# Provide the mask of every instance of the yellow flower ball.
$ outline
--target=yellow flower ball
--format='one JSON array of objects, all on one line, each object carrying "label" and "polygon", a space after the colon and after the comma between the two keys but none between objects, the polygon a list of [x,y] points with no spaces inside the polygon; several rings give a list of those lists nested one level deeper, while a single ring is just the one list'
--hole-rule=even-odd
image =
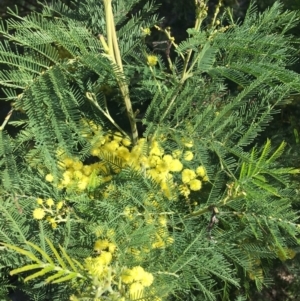
[{"label": "yellow flower ball", "polygon": [[167,164],[171,164],[173,160],[173,157],[170,155],[168,154],[163,156],[163,161],[167,163]]},{"label": "yellow flower ball", "polygon": [[46,200],[47,207],[48,206],[50,207],[54,205],[54,202],[52,198],[50,198]]},{"label": "yellow flower ball", "polygon": [[118,142],[121,142],[123,138],[121,133],[119,132],[115,132],[113,136],[113,139]]},{"label": "yellow flower ball", "polygon": [[141,280],[145,272],[143,268],[140,266],[135,266],[137,267],[133,267],[131,270],[131,273],[135,281],[137,281]]},{"label": "yellow flower ball", "polygon": [[157,146],[153,147],[152,147],[149,154],[152,155],[160,156],[163,155],[163,151]]},{"label": "yellow flower ball", "polygon": [[37,204],[42,205],[43,203],[43,199],[39,198],[37,200]]},{"label": "yellow flower ball", "polygon": [[56,208],[58,210],[60,210],[63,206],[63,201],[61,201],[57,203]]},{"label": "yellow flower ball", "polygon": [[206,182],[209,181],[209,178],[206,174],[202,179],[202,181]]},{"label": "yellow flower ball", "polygon": [[99,264],[106,265],[110,264],[110,263],[112,259],[112,254],[110,252],[102,251],[101,255],[97,257],[97,263]]},{"label": "yellow flower ball", "polygon": [[84,175],[89,176],[92,172],[92,167],[89,165],[84,165],[82,170]]},{"label": "yellow flower ball", "polygon": [[151,34],[151,32],[150,28],[142,28],[142,31],[145,36],[146,34],[146,36]]},{"label": "yellow flower ball", "polygon": [[72,166],[74,170],[81,170],[83,167],[83,163],[81,161],[78,161],[74,162]]},{"label": "yellow flower ball", "polygon": [[113,153],[114,152],[119,148],[119,143],[117,141],[113,140],[113,141],[106,143],[103,147],[103,148],[105,151]]},{"label": "yellow flower ball", "polygon": [[63,162],[66,167],[68,167],[72,166],[73,162],[74,161],[70,158],[64,158],[62,162]]},{"label": "yellow flower ball", "polygon": [[186,147],[189,148],[193,147],[193,145],[194,145],[192,140],[190,139],[191,140],[185,139],[183,139],[183,142]]},{"label": "yellow flower ball", "polygon": [[120,146],[117,150],[116,152],[117,156],[121,157],[123,160],[128,161],[130,158],[130,153],[128,149],[129,148],[127,148],[124,146]]},{"label": "yellow flower ball", "polygon": [[85,176],[84,176],[78,181],[77,186],[77,188],[82,191],[86,189],[89,183],[89,178]]},{"label": "yellow flower ball", "polygon": [[77,180],[79,180],[83,177],[83,173],[79,170],[75,170],[73,174],[73,178]]},{"label": "yellow flower ball", "polygon": [[130,269],[126,269],[122,272],[121,277],[121,281],[126,284],[129,284],[133,282],[134,280],[134,276],[133,278],[132,273]]},{"label": "yellow flower ball", "polygon": [[174,150],[172,153],[173,158],[176,158],[174,159],[181,157],[182,153],[182,150],[176,149],[178,150]]},{"label": "yellow flower ball", "polygon": [[109,243],[108,248],[108,249],[110,253],[114,253],[116,249],[116,245],[113,243]]},{"label": "yellow flower ball", "polygon": [[206,175],[206,171],[204,167],[205,166],[199,166],[196,170],[196,174],[201,177],[204,177]]},{"label": "yellow flower ball", "polygon": [[148,158],[148,163],[150,167],[156,167],[159,162],[161,161],[160,157],[156,156],[157,155],[153,155]]},{"label": "yellow flower ball", "polygon": [[57,227],[57,223],[55,222],[51,224],[52,229],[56,229]]},{"label": "yellow flower ball", "polygon": [[105,240],[97,240],[94,245],[94,251],[99,252],[107,248],[108,248],[109,244],[109,242],[106,238]]},{"label": "yellow flower ball", "polygon": [[169,167],[170,171],[175,172],[180,172],[182,170],[183,166],[181,162],[177,159],[172,159],[174,160],[170,163]]},{"label": "yellow flower ball", "polygon": [[159,160],[161,161],[157,164],[156,169],[157,171],[162,173],[163,172],[167,172],[169,169],[169,164],[166,162],[162,160]]},{"label": "yellow flower ball", "polygon": [[129,290],[130,298],[133,300],[138,299],[143,297],[143,290],[144,288],[142,284],[138,282],[135,282],[131,284]]},{"label": "yellow flower ball", "polygon": [[49,182],[53,182],[53,180],[54,178],[52,174],[47,174],[45,178],[46,181]]},{"label": "yellow flower ball", "polygon": [[158,57],[154,55],[148,55],[147,58],[147,64],[150,66],[154,66],[156,65],[158,61]]},{"label": "yellow flower ball", "polygon": [[187,183],[191,181],[192,179],[196,178],[196,174],[193,170],[189,169],[184,169],[182,172],[182,181],[183,183]]},{"label": "yellow flower ball", "polygon": [[150,286],[153,282],[154,278],[152,274],[148,272],[144,272],[144,273],[141,279],[140,280],[141,284],[145,287],[146,287]]},{"label": "yellow flower ball", "polygon": [[33,214],[33,218],[39,220],[43,219],[45,217],[45,213],[44,209],[40,208],[36,208],[35,210],[34,208]]},{"label": "yellow flower ball", "polygon": [[73,175],[72,171],[68,170],[63,173],[63,178],[66,179],[72,179]]},{"label": "yellow flower ball", "polygon": [[196,191],[200,190],[202,186],[202,185],[201,181],[197,179],[194,179],[192,180],[188,183],[190,187],[191,190]]},{"label": "yellow flower ball", "polygon": [[96,157],[100,155],[100,150],[97,146],[96,148],[92,148],[91,151],[91,155]]},{"label": "yellow flower ball", "polygon": [[124,138],[122,139],[122,143],[125,147],[126,145],[127,147],[131,145],[131,140],[128,138]]},{"label": "yellow flower ball", "polygon": [[166,216],[160,216],[158,219],[159,224],[163,226],[166,226],[167,224],[167,220]]},{"label": "yellow flower ball", "polygon": [[189,161],[191,161],[192,160],[194,156],[192,152],[190,151],[186,151],[183,156],[184,160]]}]

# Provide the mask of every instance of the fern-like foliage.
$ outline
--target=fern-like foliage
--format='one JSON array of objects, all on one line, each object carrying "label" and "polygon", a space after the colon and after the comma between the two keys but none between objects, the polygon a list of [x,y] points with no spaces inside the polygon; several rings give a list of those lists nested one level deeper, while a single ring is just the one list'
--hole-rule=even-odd
[{"label": "fern-like foliage", "polygon": [[28,276],[24,280],[25,282],[34,279],[38,277],[44,276],[49,273],[54,272],[54,274],[50,276],[46,276],[46,283],[58,283],[71,280],[78,278],[84,278],[84,276],[79,273],[79,270],[83,270],[83,266],[79,262],[75,261],[69,257],[65,250],[60,246],[59,247],[64,257],[61,257],[49,239],[45,238],[49,246],[52,251],[57,263],[55,263],[51,257],[43,250],[38,246],[28,241],[26,243],[35,250],[42,256],[41,260],[29,251],[12,245],[6,244],[2,244],[7,248],[15,251],[20,254],[26,256],[34,262],[34,264],[27,265],[17,269],[12,270],[10,273],[11,275],[20,274],[18,273],[39,269],[39,271]]},{"label": "fern-like foliage", "polygon": [[[229,12],[212,19],[210,26],[203,26],[208,11],[204,1],[196,1],[195,27],[188,29],[188,38],[179,44],[169,28],[160,27],[154,3],[142,1],[104,1],[87,0],[68,6],[58,2],[26,17],[20,17],[17,12],[9,11],[12,17],[0,25],[0,33],[5,40],[0,44],[0,64],[6,67],[0,71],[0,87],[12,109],[0,127],[0,221],[1,263],[0,278],[8,279],[7,270],[18,277],[19,283],[25,281],[23,288],[33,300],[45,300],[50,293],[52,300],[215,300],[245,300],[253,283],[260,290],[269,280],[268,263],[277,258],[283,261],[294,257],[299,239],[298,215],[292,207],[295,192],[291,177],[300,171],[284,165],[284,142],[273,149],[269,138],[260,149],[258,138],[290,95],[300,91],[300,76],[288,68],[294,63],[296,52],[292,37],[286,34],[300,21],[296,12],[283,11],[279,2],[260,15],[252,3],[243,23],[235,22]],[[15,132],[6,128],[7,124],[15,127]],[[157,45],[164,50],[158,54]],[[240,296],[236,288],[244,290]]]}]

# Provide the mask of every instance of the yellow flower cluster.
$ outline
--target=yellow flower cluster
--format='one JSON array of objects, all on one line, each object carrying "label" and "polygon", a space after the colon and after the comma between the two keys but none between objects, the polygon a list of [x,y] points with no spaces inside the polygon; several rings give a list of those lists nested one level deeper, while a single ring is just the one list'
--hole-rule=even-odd
[{"label": "yellow flower cluster", "polygon": [[47,218],[46,219],[51,225],[54,230],[56,228],[58,223],[64,222],[67,220],[62,217],[66,214],[66,209],[63,209],[64,203],[63,201],[60,201],[55,204],[54,200],[51,198],[44,200],[40,198],[38,198],[36,203],[40,206],[39,207],[34,209],[33,212],[33,218],[38,220],[42,220],[45,216]]},{"label": "yellow flower cluster", "polygon": [[153,282],[154,278],[152,274],[148,272],[146,272],[141,266],[137,266],[130,269],[124,269],[121,275],[121,279],[124,284],[126,284],[130,285],[129,288],[129,295],[131,300],[142,298],[144,293],[144,287],[149,287]]},{"label": "yellow flower cluster", "polygon": [[[119,173],[123,167],[130,166],[155,180],[160,186],[163,193],[169,200],[174,199],[174,189],[177,185],[181,194],[187,198],[192,191],[199,191],[202,187],[202,183],[209,180],[204,167],[199,165],[195,170],[186,167],[194,158],[194,154],[191,149],[194,145],[193,141],[188,138],[183,138],[181,142],[184,149],[173,150],[172,154],[166,153],[159,142],[154,139],[150,142],[143,138],[139,139],[137,145],[132,147],[130,139],[117,132],[103,133],[101,126],[97,125],[94,122],[83,119],[82,122],[83,126],[82,133],[83,137],[87,138],[92,145],[90,153],[91,155],[99,158],[99,162],[92,164],[85,164],[76,158],[71,158],[65,155],[62,151],[58,151],[58,155],[59,165],[62,170],[62,178],[58,186],[60,188],[69,188],[74,189],[80,192],[90,188],[95,188],[101,183],[109,182],[112,178],[111,169],[106,162],[101,159],[106,154],[112,155],[117,158],[120,163],[119,168],[114,168],[114,173]],[[52,174],[46,174],[46,181],[51,182],[54,180]],[[160,142],[166,138],[159,137]]]},{"label": "yellow flower cluster", "polygon": [[114,243],[110,242],[106,239],[102,240],[97,240],[94,245],[94,251],[99,255],[95,257],[89,257],[85,259],[85,267],[90,275],[94,278],[94,283],[100,283],[103,279],[107,279],[111,273],[111,269],[110,265],[113,257],[113,253],[114,253],[116,249],[116,245]]}]

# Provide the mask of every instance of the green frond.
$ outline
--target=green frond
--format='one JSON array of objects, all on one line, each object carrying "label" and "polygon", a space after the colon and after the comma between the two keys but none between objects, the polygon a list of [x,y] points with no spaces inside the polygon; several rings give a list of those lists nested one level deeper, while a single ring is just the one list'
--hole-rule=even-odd
[{"label": "green frond", "polygon": [[[37,251],[43,258],[43,260],[38,259],[34,254],[29,251],[23,249],[9,244],[0,243],[9,249],[15,250],[17,252],[27,257],[33,261],[37,262],[37,264],[33,264],[27,265],[17,269],[12,270],[11,273],[13,275],[29,271],[35,269],[39,269],[41,270],[28,276],[24,280],[25,282],[31,280],[44,276],[50,272],[56,271],[54,275],[48,277],[46,280],[49,283],[58,283],[63,282],[80,277],[84,277],[78,271],[71,259],[67,254],[65,250],[61,246],[60,248],[67,262],[65,262],[48,238],[45,238],[57,261],[58,261],[59,265],[57,266],[47,253],[38,246],[28,241],[27,244]],[[70,271],[67,266],[68,262],[71,269]]]}]

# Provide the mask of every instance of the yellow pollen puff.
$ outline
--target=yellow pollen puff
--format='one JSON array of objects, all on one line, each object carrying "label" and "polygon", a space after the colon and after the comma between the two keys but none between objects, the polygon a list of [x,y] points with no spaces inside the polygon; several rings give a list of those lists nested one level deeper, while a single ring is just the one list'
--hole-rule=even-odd
[{"label": "yellow pollen puff", "polygon": [[100,252],[100,251],[105,249],[108,248],[109,244],[109,242],[106,238],[105,240],[97,240],[95,243],[94,247],[94,251]]},{"label": "yellow pollen puff", "polygon": [[112,254],[110,252],[102,251],[101,255],[98,258],[97,263],[99,263],[103,265],[107,265],[110,264],[110,263],[112,259]]},{"label": "yellow pollen puff", "polygon": [[189,148],[193,147],[193,141],[191,140],[185,140],[183,141],[185,146],[188,148]]},{"label": "yellow pollen puff", "polygon": [[51,225],[52,229],[56,229],[57,227],[57,223],[55,222],[54,221]]},{"label": "yellow pollen puff", "polygon": [[201,181],[197,179],[194,179],[190,181],[189,184],[191,190],[196,191],[200,190],[202,186],[202,185]]},{"label": "yellow pollen puff", "polygon": [[144,35],[150,35],[151,33],[151,32],[150,28],[142,28],[142,31]]},{"label": "yellow pollen puff", "polygon": [[175,158],[175,159],[180,157],[182,154],[182,150],[176,149],[178,150],[174,150],[172,153],[173,158]]},{"label": "yellow pollen puff", "polygon": [[138,282],[135,282],[131,284],[129,289],[130,299],[133,300],[137,299],[138,301],[138,299],[143,297],[143,290],[144,288],[142,284]]},{"label": "yellow pollen puff", "polygon": [[199,166],[196,170],[196,174],[201,177],[204,177],[206,175],[206,171],[204,167],[205,166]]},{"label": "yellow pollen puff", "polygon": [[53,180],[54,179],[52,174],[47,174],[45,178],[47,182],[52,182]]},{"label": "yellow pollen puff", "polygon": [[202,180],[202,181],[206,182],[209,181],[209,177],[207,175],[203,177]]},{"label": "yellow pollen puff", "polygon": [[191,181],[192,179],[196,178],[196,173],[192,170],[188,169],[184,169],[182,172],[182,181],[183,183],[187,183]]},{"label": "yellow pollen puff", "polygon": [[130,158],[130,154],[129,150],[125,147],[124,146],[120,146],[117,150],[116,154],[120,157],[126,161],[128,161]]},{"label": "yellow pollen puff", "polygon": [[180,172],[182,170],[183,166],[181,162],[177,159],[172,159],[174,160],[170,163],[169,167],[170,171],[175,172]]},{"label": "yellow pollen puff", "polygon": [[148,55],[147,58],[147,64],[150,66],[154,66],[156,65],[158,61],[158,57],[154,55]]},{"label": "yellow pollen puff", "polygon": [[153,146],[155,147],[152,147],[149,154],[152,155],[160,156],[163,155],[163,151],[157,146]]},{"label": "yellow pollen puff", "polygon": [[43,203],[43,199],[39,198],[37,200],[37,204],[42,205]]},{"label": "yellow pollen puff", "polygon": [[92,167],[89,165],[84,165],[82,170],[84,175],[89,176],[92,172]]},{"label": "yellow pollen puff", "polygon": [[160,216],[158,220],[160,225],[165,226],[167,225],[167,220],[166,216]]},{"label": "yellow pollen puff", "polygon": [[100,150],[97,146],[97,148],[93,148],[91,151],[91,155],[96,156],[98,156],[100,154]]},{"label": "yellow pollen puff", "polygon": [[83,166],[83,163],[81,161],[78,161],[74,162],[72,166],[74,170],[81,170]]},{"label": "yellow pollen puff", "polygon": [[108,249],[110,253],[114,253],[114,252],[116,249],[116,245],[113,243],[109,243],[108,248]]},{"label": "yellow pollen puff", "polygon": [[161,160],[158,156],[154,155],[153,155],[149,157],[148,162],[149,166],[152,167],[156,167],[157,165]]},{"label": "yellow pollen puff", "polygon": [[57,203],[56,208],[58,210],[60,210],[63,206],[63,202],[61,201]]},{"label": "yellow pollen puff", "polygon": [[172,160],[173,162],[173,157],[170,155],[164,155],[163,157],[163,161],[167,163],[167,164],[171,164]]},{"label": "yellow pollen puff", "polygon": [[73,163],[73,160],[70,158],[64,158],[66,159],[62,159],[64,160],[62,161],[66,167],[70,167]]},{"label": "yellow pollen puff", "polygon": [[119,143],[116,141],[114,140],[110,142],[105,144],[103,147],[104,150],[109,152],[113,152],[116,151],[119,146]]},{"label": "yellow pollen puff", "polygon": [[89,178],[85,176],[83,176],[78,182],[77,186],[79,190],[83,191],[84,190],[85,190],[88,185],[89,181]]},{"label": "yellow pollen puff", "polygon": [[131,270],[131,273],[135,281],[137,281],[141,279],[143,272],[144,274],[144,270],[141,266],[137,266],[135,268],[134,266]]},{"label": "yellow pollen puff", "polygon": [[183,158],[184,156],[184,160],[189,161],[191,161],[192,160],[194,156],[192,152],[191,151],[187,151],[185,152]]},{"label": "yellow pollen puff", "polygon": [[46,204],[50,207],[54,205],[54,202],[52,198],[50,198],[46,200]]},{"label": "yellow pollen puff", "polygon": [[130,146],[131,144],[131,140],[127,138],[123,138],[122,140],[122,144],[125,146]]},{"label": "yellow pollen puff", "polygon": [[81,171],[77,170],[75,170],[73,174],[74,179],[79,180],[83,177],[83,175]]},{"label": "yellow pollen puff", "polygon": [[126,269],[122,272],[121,276],[121,280],[123,283],[128,284],[132,283],[134,280],[134,278],[130,269]]},{"label": "yellow pollen puff", "polygon": [[34,219],[40,220],[44,218],[45,216],[45,211],[41,208],[36,208],[35,210],[34,208],[33,215]]},{"label": "yellow pollen puff", "polygon": [[167,172],[169,168],[168,165],[168,163],[162,160],[157,164],[156,169],[157,171],[162,172]]},{"label": "yellow pollen puff", "polygon": [[123,138],[120,132],[115,132],[113,136],[113,139],[118,142],[121,142]]}]

